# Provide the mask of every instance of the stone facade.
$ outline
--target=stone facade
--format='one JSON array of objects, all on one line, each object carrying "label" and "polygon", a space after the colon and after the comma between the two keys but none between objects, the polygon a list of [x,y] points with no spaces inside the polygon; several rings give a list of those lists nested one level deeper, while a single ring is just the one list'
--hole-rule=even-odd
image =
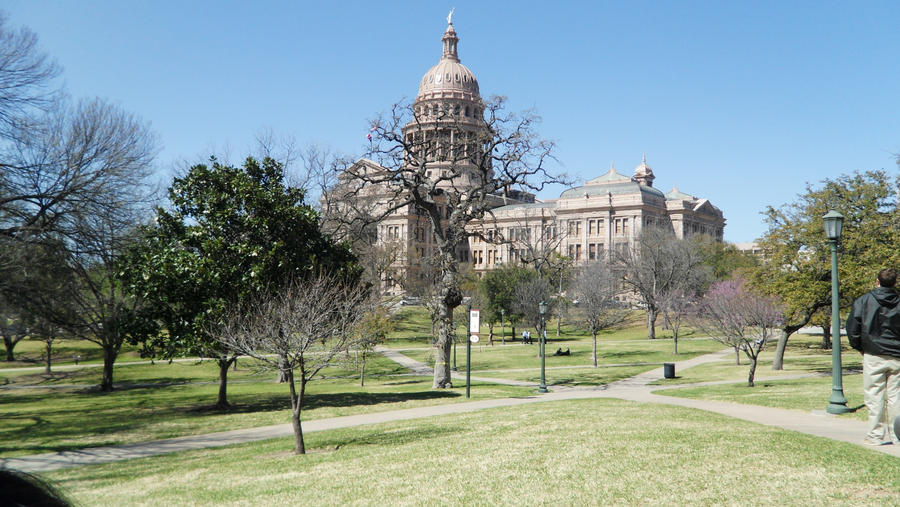
[{"label": "stone facade", "polygon": [[[600,259],[612,248],[629,248],[645,226],[670,227],[678,238],[704,233],[722,241],[725,222],[722,212],[707,200],[689,195],[674,188],[666,194],[653,186],[654,174],[645,157],[630,176],[619,173],[612,167],[604,174],[587,181],[583,186],[567,189],[557,199],[537,200],[533,194],[511,189],[496,197],[496,206],[485,220],[469,225],[474,235],[456,249],[459,263],[468,263],[478,273],[506,262],[525,261],[552,251],[569,256],[577,263]],[[451,165],[454,176],[438,183],[446,192],[465,192],[469,185],[477,184],[465,170],[460,171],[460,158],[448,156],[450,150],[465,150],[470,140],[483,139],[486,130],[478,83],[473,73],[460,62],[457,50],[458,38],[451,21],[442,37],[442,55],[439,62],[428,70],[420,81],[412,120],[402,130],[410,145],[426,146],[430,149],[405,155],[426,157],[429,178],[446,178]],[[422,277],[422,267],[435,250],[429,218],[407,206],[381,221],[377,227],[377,243],[395,245],[399,251],[393,275],[385,281],[385,292],[396,294],[403,292],[397,278]],[[354,165],[378,172],[380,165],[363,158]]]}]

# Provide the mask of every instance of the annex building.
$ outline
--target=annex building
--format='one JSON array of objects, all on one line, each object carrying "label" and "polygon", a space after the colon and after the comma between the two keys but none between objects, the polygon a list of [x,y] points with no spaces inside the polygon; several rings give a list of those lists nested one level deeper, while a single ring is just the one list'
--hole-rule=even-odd
[{"label": "annex building", "polygon": [[[655,174],[643,156],[641,162],[627,175],[611,167],[577,187],[567,189],[554,199],[537,199],[533,194],[508,188],[496,194],[495,206],[484,219],[469,226],[476,234],[457,246],[458,262],[469,264],[478,273],[508,262],[529,262],[534,257],[555,251],[578,263],[601,259],[612,249],[630,248],[645,226],[670,228],[678,239],[700,234],[722,240],[725,221],[722,211],[706,199],[693,196],[674,187],[666,193],[653,186]],[[448,136],[466,136],[485,127],[482,104],[478,82],[474,74],[460,62],[457,48],[458,38],[452,23],[450,17],[442,39],[441,59],[427,71],[418,83],[418,91],[413,108],[417,120],[403,127],[403,135],[435,139],[437,146]],[[395,245],[398,252],[393,272],[385,281],[385,293],[396,294],[403,293],[401,279],[419,270],[423,261],[435,250],[430,220],[410,207],[395,211],[380,222],[373,231],[375,243]],[[438,179],[447,176],[444,168],[450,165],[436,148],[429,160],[429,176]],[[462,171],[451,180],[437,182],[448,192],[466,192],[468,175]],[[354,164],[356,171],[379,172],[379,164],[362,158]],[[456,129],[446,129],[447,121],[452,121]]]}]

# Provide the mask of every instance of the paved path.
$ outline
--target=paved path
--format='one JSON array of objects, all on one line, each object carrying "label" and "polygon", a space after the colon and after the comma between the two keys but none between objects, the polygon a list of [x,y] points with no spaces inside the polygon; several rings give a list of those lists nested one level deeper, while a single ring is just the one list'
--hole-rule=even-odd
[{"label": "paved path", "polygon": [[[647,384],[663,378],[662,367],[626,379],[601,386],[581,387],[551,386],[553,392],[514,398],[483,400],[314,420],[303,422],[303,433],[460,413],[493,408],[541,402],[604,397],[647,403],[660,403],[704,410],[762,424],[860,445],[867,429],[867,423],[824,413],[806,413],[799,411],[733,403],[681,398],[660,395],[653,392],[687,385],[651,386]],[[0,459],[0,466],[35,472],[40,472],[76,466],[105,463],[182,451],[230,445],[293,435],[290,423],[269,426],[110,447],[88,448],[82,450],[35,455],[18,458]],[[433,373],[428,366],[389,349],[379,349],[383,354],[419,374],[426,375]],[[718,361],[732,352],[726,351],[697,357],[676,363],[676,371],[707,362]],[[874,451],[900,457],[900,445],[886,445],[870,448]],[[535,387],[535,383],[488,378],[471,377],[488,382]],[[453,378],[464,379],[464,375],[455,372]]]}]

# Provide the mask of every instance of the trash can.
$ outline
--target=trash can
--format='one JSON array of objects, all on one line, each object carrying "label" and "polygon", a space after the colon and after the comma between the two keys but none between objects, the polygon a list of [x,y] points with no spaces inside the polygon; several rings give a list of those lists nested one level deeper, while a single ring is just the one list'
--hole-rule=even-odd
[{"label": "trash can", "polygon": [[675,364],[673,363],[664,363],[664,378],[668,379],[672,379],[675,378]]}]

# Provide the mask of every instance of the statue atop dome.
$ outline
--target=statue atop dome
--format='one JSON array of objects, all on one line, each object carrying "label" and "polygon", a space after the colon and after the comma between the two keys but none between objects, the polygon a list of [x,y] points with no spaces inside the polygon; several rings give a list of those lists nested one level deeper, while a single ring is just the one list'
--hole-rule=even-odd
[{"label": "statue atop dome", "polygon": [[447,23],[450,25],[452,25],[452,17],[455,10],[455,6],[453,9],[452,7],[447,17]]}]

